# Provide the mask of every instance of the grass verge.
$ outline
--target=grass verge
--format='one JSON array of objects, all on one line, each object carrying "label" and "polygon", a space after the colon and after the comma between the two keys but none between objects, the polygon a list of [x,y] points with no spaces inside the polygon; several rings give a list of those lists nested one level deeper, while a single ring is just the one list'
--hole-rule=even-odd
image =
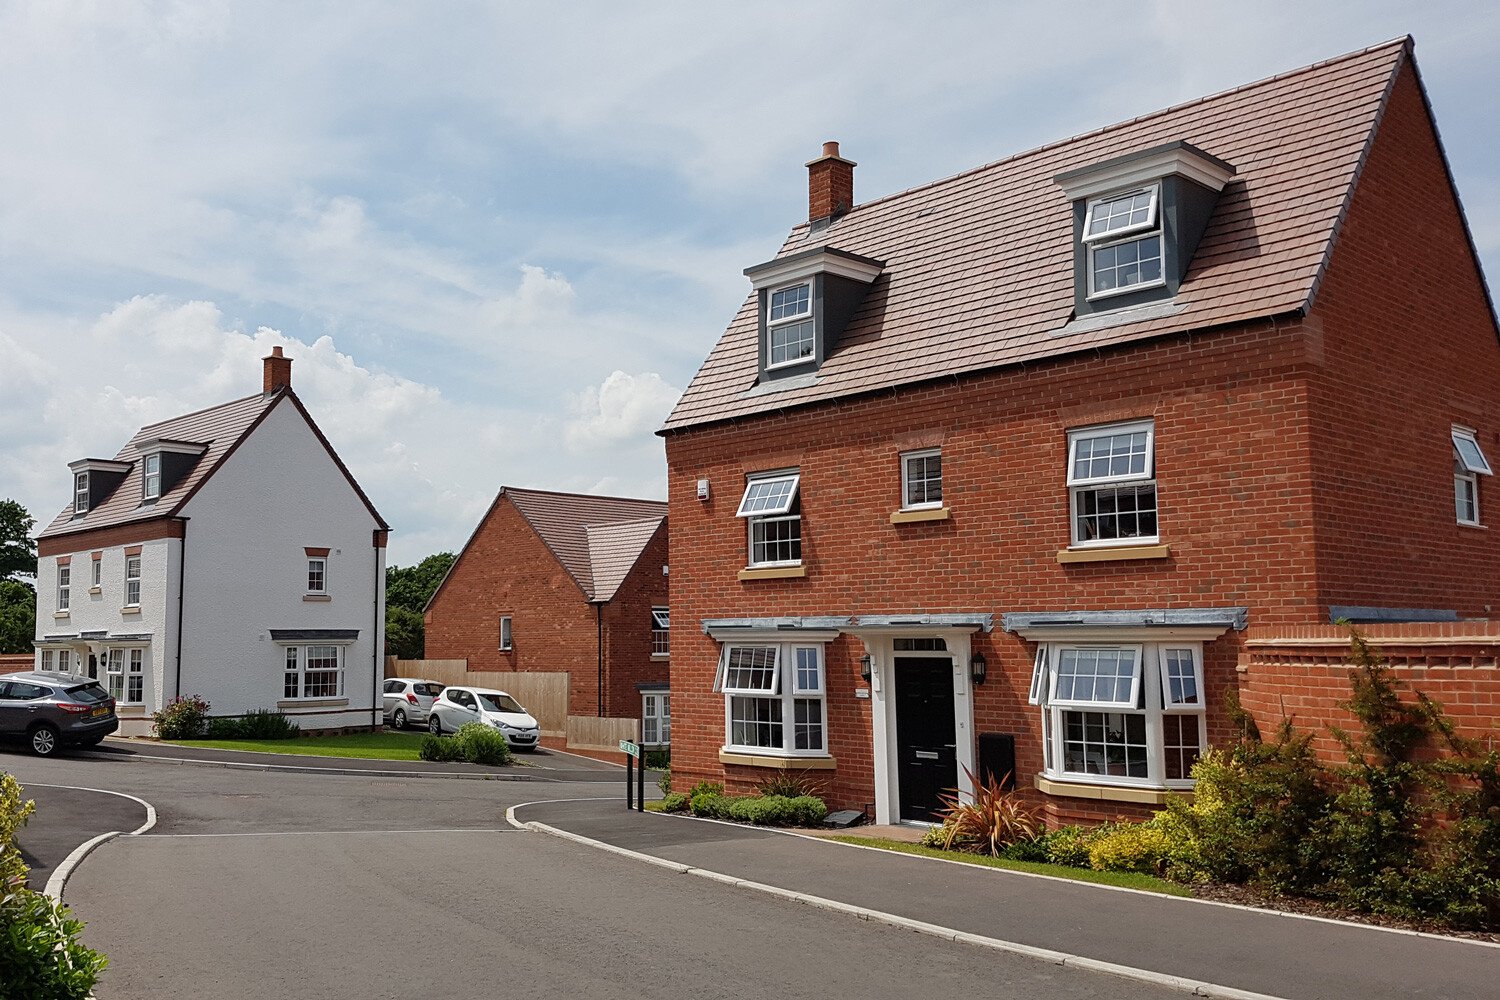
[{"label": "grass verge", "polygon": [[419,750],[426,733],[390,732],[377,733],[353,733],[330,736],[305,737],[283,740],[188,740],[163,742],[173,746],[261,752],[294,755],[307,755],[350,758],[394,760],[419,760]]},{"label": "grass verge", "polygon": [[985,867],[1058,877],[1073,880],[1185,897],[1194,895],[1189,887],[1144,874],[1100,871],[1046,863],[1018,861],[937,849],[910,843],[882,838],[841,835],[825,839],[861,846]]}]

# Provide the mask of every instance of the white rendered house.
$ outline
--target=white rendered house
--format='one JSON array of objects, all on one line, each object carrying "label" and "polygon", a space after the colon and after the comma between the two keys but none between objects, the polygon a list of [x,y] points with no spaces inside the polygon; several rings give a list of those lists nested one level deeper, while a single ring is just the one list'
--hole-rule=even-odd
[{"label": "white rendered house", "polygon": [[86,459],[71,463],[73,500],[38,537],[36,656],[38,669],[82,673],[96,677],[117,698],[124,736],[149,733],[151,714],[178,695],[197,695],[210,701],[213,716],[230,716],[272,708],[294,718],[304,730],[366,728],[381,724],[379,685],[384,645],[386,525],[291,389],[291,362],[278,346],[264,361],[262,393],[142,428],[112,460]]}]

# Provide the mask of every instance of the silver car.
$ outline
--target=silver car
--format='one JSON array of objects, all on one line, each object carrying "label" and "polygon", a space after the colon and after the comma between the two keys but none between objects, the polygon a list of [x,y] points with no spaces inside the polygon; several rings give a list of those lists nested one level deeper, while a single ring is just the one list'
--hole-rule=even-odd
[{"label": "silver car", "polygon": [[444,688],[443,684],[430,680],[410,678],[389,678],[384,683],[383,690],[384,712],[386,719],[393,728],[403,729],[412,724],[426,725],[434,701]]},{"label": "silver car", "polygon": [[97,682],[85,676],[57,673],[19,672],[0,675],[0,737],[24,739],[31,752],[39,756],[50,756],[66,745],[93,746],[120,727],[115,710],[116,702]]},{"label": "silver car", "polygon": [[535,750],[539,742],[539,723],[505,691],[476,687],[447,687],[433,705],[428,724],[429,731],[435,735],[454,732],[467,723],[477,722],[501,732],[514,750],[529,752]]}]

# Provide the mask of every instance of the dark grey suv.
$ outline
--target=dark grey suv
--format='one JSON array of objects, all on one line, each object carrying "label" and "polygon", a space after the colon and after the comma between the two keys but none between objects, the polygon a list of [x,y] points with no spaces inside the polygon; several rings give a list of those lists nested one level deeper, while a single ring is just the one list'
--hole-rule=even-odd
[{"label": "dark grey suv", "polygon": [[119,721],[115,711],[115,700],[95,681],[85,676],[36,672],[0,674],[0,738],[23,738],[31,751],[38,756],[49,756],[65,745],[93,746],[118,729]]}]

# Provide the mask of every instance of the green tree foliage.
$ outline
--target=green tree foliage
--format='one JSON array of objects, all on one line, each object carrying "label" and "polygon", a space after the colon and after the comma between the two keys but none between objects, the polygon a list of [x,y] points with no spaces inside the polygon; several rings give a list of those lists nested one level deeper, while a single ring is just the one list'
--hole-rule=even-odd
[{"label": "green tree foliage", "polygon": [[0,500],[0,580],[7,579],[16,574],[35,575],[37,563],[35,544],[29,533],[35,523],[23,506],[14,500]]},{"label": "green tree foliage", "polygon": [[427,557],[415,566],[406,567],[388,566],[386,573],[387,603],[386,633],[387,654],[404,659],[418,659],[424,655],[424,633],[423,610],[457,557],[452,552],[441,552]]},{"label": "green tree foliage", "polygon": [[17,580],[0,579],[0,653],[28,653],[32,651],[35,632],[35,591],[31,585]]}]

